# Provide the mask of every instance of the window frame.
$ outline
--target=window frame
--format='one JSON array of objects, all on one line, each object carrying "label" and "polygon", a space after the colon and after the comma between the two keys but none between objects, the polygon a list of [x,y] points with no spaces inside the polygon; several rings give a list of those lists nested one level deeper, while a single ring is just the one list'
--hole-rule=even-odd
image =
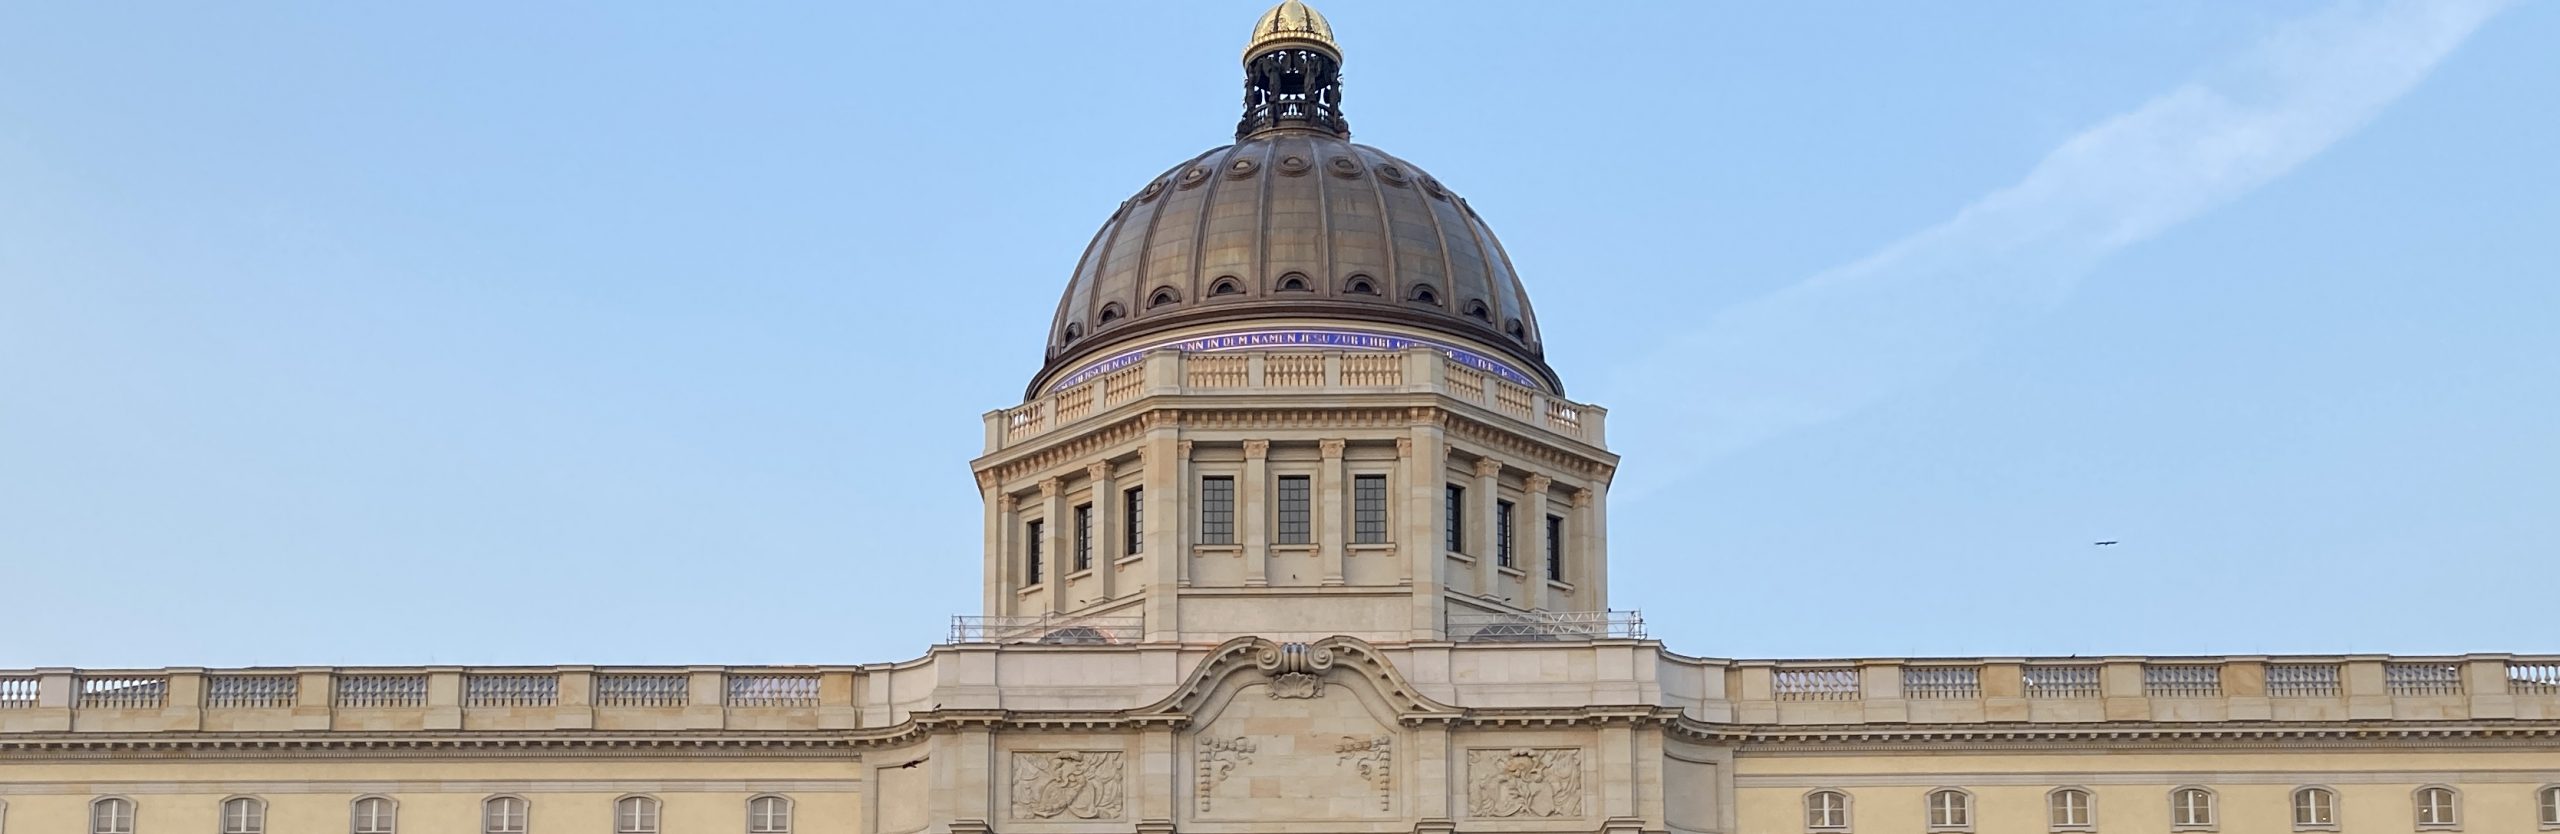
[{"label": "window frame", "polygon": [[[2173,832],[2201,831],[2206,832],[2218,831],[2218,794],[2210,788],[2197,785],[2181,785],[2171,789],[2168,794],[2171,828]],[[2182,810],[2188,810],[2181,800],[2192,793],[2203,800],[2198,808],[2202,811],[2201,820],[2190,816],[2182,821]]]},{"label": "window frame", "polygon": [[1271,542],[1276,545],[1310,545],[1315,543],[1316,535],[1314,506],[1315,502],[1314,477],[1309,474],[1280,474],[1274,476],[1272,503],[1274,523]]},{"label": "window frame", "polygon": [[[756,795],[749,798],[746,804],[748,834],[788,834],[792,831],[796,815],[796,803],[787,796],[769,793]],[[757,827],[758,804],[769,800],[780,803],[781,813],[781,825],[777,828],[771,827],[761,828]]]},{"label": "window frame", "polygon": [[1023,586],[1027,588],[1044,585],[1046,578],[1045,552],[1046,518],[1030,518],[1022,521],[1025,538],[1023,552],[1023,564],[1025,575]]},{"label": "window frame", "polygon": [[1352,521],[1350,544],[1385,544],[1390,542],[1392,526],[1392,490],[1389,474],[1381,472],[1372,473],[1354,472],[1351,477]]},{"label": "window frame", "polygon": [[2536,815],[2539,822],[2539,830],[2560,830],[2560,783],[2538,787],[2535,794]]},{"label": "window frame", "polygon": [[1495,543],[1495,565],[1500,568],[1516,568],[1516,543],[1513,529],[1516,525],[1517,505],[1508,499],[1497,499],[1493,522]]},{"label": "window frame", "polygon": [[[496,794],[484,798],[481,804],[481,834],[528,834],[531,828],[530,818],[532,803],[523,796],[514,794]],[[517,826],[510,829],[497,828],[491,814],[502,803],[517,803]]]},{"label": "window frame", "polygon": [[[2417,831],[2461,831],[2462,809],[2462,796],[2459,790],[2449,785],[2441,784],[2426,784],[2413,789],[2411,793],[2413,822]],[[2429,800],[2440,792],[2442,796],[2445,819],[2428,820],[2437,806]]]},{"label": "window frame", "polygon": [[[90,834],[134,834],[138,827],[138,802],[122,795],[95,796],[88,805],[88,822]],[[101,808],[110,806],[122,809],[121,820],[112,815],[102,824],[99,815]],[[119,820],[122,827],[114,827]]]},{"label": "window frame", "polygon": [[[627,794],[616,798],[613,807],[613,834],[660,834],[662,826],[663,802],[654,796],[647,794]],[[624,825],[625,806],[638,803],[637,807],[647,808],[648,823],[644,828],[636,824],[629,826]]]},{"label": "window frame", "polygon": [[1973,832],[1975,824],[1975,797],[1970,791],[1955,787],[1937,787],[1924,794],[1924,818],[1925,830],[1931,832]]},{"label": "window frame", "polygon": [[1073,534],[1072,553],[1070,565],[1071,573],[1079,573],[1092,569],[1093,563],[1094,504],[1090,501],[1076,505],[1071,511]]},{"label": "window frame", "polygon": [[[2047,824],[2049,832],[2096,832],[2097,792],[2086,787],[2075,785],[2066,785],[2049,790],[2046,795]],[[2058,802],[2067,795],[2077,795],[2083,803],[2079,808],[2079,822],[2057,819],[2057,812],[2064,809]]]},{"label": "window frame", "polygon": [[1445,553],[1464,555],[1466,514],[1465,509],[1466,487],[1453,483],[1444,483],[1443,508],[1443,539]]},{"label": "window frame", "polygon": [[[1203,545],[1228,546],[1237,545],[1236,502],[1236,476],[1229,474],[1199,475],[1197,490],[1199,496],[1198,515],[1198,543]],[[1213,495],[1212,484],[1218,484],[1221,495]]]},{"label": "window frame", "polygon": [[[1806,834],[1846,834],[1854,828],[1854,800],[1849,792],[1835,788],[1819,788],[1805,792],[1800,801]],[[1838,823],[1829,824],[1817,820],[1815,803],[1816,798],[1827,796],[1839,798]]]},{"label": "window frame", "polygon": [[[217,830],[222,834],[266,834],[265,818],[268,803],[260,797],[252,795],[232,795],[224,798],[217,806]],[[235,828],[232,811],[236,805],[252,809],[253,817],[244,825]]]},{"label": "window frame", "polygon": [[1564,516],[1556,514],[1547,514],[1544,540],[1547,551],[1545,555],[1545,580],[1562,583],[1567,581],[1565,573],[1566,521]]},{"label": "window frame", "polygon": [[1144,486],[1126,488],[1122,493],[1124,534],[1123,538],[1124,556],[1135,556],[1143,553],[1144,537]]},{"label": "window frame", "polygon": [[[2341,830],[2338,820],[2339,794],[2335,789],[2325,785],[2303,785],[2289,793],[2288,819],[2292,822],[2292,830],[2298,832],[2333,832]],[[2313,806],[2306,804],[2306,798],[2317,795],[2325,804],[2320,807],[2326,811],[2326,821],[2304,819],[2306,810],[2311,810]]]},{"label": "window frame", "polygon": [[[349,801],[349,834],[397,834],[399,828],[398,817],[399,806],[396,800],[388,796],[377,794],[369,794],[356,797]],[[360,816],[367,803],[377,802],[387,809],[387,825],[378,829],[369,829],[364,826],[364,819]],[[377,818],[378,822],[385,821]]]}]

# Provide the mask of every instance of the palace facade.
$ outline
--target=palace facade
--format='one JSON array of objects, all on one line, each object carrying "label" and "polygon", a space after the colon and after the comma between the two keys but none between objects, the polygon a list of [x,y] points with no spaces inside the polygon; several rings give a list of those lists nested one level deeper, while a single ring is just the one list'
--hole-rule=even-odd
[{"label": "palace facade", "polygon": [[985,453],[970,463],[984,504],[983,612],[955,620],[950,641],[906,662],[814,666],[0,669],[0,830],[25,834],[1538,834],[1802,834],[2542,831],[2560,829],[2560,656],[1732,659],[1676,654],[1611,602],[1607,496],[1615,467],[1604,408],[1572,400],[1544,358],[1540,324],[1500,242],[1459,191],[1408,161],[1350,140],[1337,73],[1344,58],[1322,16],[1291,0],[1261,17],[1242,56],[1248,97],[1232,143],[1179,162],[1130,192],[1076,263],[1023,403],[985,415]]}]

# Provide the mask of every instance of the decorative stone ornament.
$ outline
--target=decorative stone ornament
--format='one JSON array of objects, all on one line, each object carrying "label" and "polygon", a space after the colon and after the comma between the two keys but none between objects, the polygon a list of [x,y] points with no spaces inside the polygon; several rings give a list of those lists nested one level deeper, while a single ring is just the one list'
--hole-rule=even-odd
[{"label": "decorative stone ornament", "polygon": [[1012,761],[1012,813],[1015,819],[1046,819],[1109,820],[1121,818],[1123,810],[1123,753],[1116,751],[1015,752]]},{"label": "decorative stone ornament", "polygon": [[1469,815],[1479,817],[1581,817],[1584,812],[1581,758],[1579,748],[1515,748],[1507,750],[1469,750]]},{"label": "decorative stone ornament", "polygon": [[1227,779],[1238,767],[1251,763],[1259,745],[1251,738],[1243,736],[1225,737],[1202,737],[1198,738],[1195,766],[1197,806],[1203,814],[1212,810],[1214,790]]},{"label": "decorative stone ornament", "polygon": [[1331,651],[1301,643],[1285,643],[1267,647],[1257,659],[1257,666],[1272,679],[1268,687],[1269,696],[1274,699],[1308,699],[1322,697],[1324,688],[1320,675],[1333,663]]}]

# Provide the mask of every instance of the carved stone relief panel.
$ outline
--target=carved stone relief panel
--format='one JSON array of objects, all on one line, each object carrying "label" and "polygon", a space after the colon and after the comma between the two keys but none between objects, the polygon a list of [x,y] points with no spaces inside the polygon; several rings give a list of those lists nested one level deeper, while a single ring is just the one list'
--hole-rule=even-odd
[{"label": "carved stone relief panel", "polygon": [[1581,751],[1577,748],[1514,748],[1468,750],[1468,811],[1471,816],[1545,818],[1583,816],[1585,803]]},{"label": "carved stone relief panel", "polygon": [[1019,820],[1113,820],[1123,817],[1123,753],[1118,751],[1070,751],[1014,752],[1011,763],[1012,817]]}]

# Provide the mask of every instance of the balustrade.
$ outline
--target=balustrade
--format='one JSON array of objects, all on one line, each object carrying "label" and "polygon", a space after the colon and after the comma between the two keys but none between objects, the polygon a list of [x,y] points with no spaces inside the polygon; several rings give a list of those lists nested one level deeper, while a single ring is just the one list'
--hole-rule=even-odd
[{"label": "balustrade", "polygon": [[2222,697],[2221,667],[2212,665],[2177,664],[2173,665],[2146,665],[2143,670],[2145,695],[2154,698],[2176,698],[2199,699]]},{"label": "balustrade", "polygon": [[734,674],[727,677],[726,704],[732,707],[759,708],[814,707],[818,702],[820,680],[815,674]]},{"label": "balustrade", "polygon": [[594,678],[594,705],[601,707],[669,708],[686,706],[689,701],[689,681],[686,676],[669,674],[602,674]]},{"label": "balustrade", "polygon": [[33,676],[0,676],[0,709],[29,709],[36,705],[38,695],[39,679]]},{"label": "balustrade", "polygon": [[552,674],[472,674],[467,679],[464,706],[476,708],[535,707],[558,705],[559,678]]},{"label": "balustrade", "polygon": [[225,709],[263,709],[288,708],[294,705],[298,697],[299,681],[298,676],[287,674],[218,674],[206,677],[205,704],[206,708]]},{"label": "balustrade", "polygon": [[1782,668],[1777,670],[1773,678],[1773,693],[1777,701],[1852,701],[1861,697],[1861,686],[1859,673],[1855,667],[1821,667],[1817,668]]},{"label": "balustrade", "polygon": [[339,676],[336,681],[336,704],[341,707],[368,709],[390,709],[424,707],[428,697],[428,677],[424,674],[356,674]]},{"label": "balustrade", "polygon": [[1904,668],[1903,692],[1906,698],[1918,700],[1978,700],[1982,695],[1979,667],[1950,667],[1914,666]]},{"label": "balustrade", "polygon": [[2413,697],[2454,696],[2462,694],[2462,664],[2426,662],[2422,663],[2391,663],[2386,665],[2386,689],[2389,695]]},{"label": "balustrade", "polygon": [[2342,695],[2340,669],[2336,664],[2280,664],[2268,665],[2266,678],[2267,696],[2279,698],[2336,698]]},{"label": "balustrade", "polygon": [[2519,695],[2560,696],[2560,662],[2509,662],[2506,666],[2510,692]]},{"label": "balustrade", "polygon": [[2033,665],[2025,668],[2021,679],[2026,698],[2034,699],[2096,699],[2102,695],[2101,668],[2094,665]]},{"label": "balustrade", "polygon": [[83,677],[79,680],[77,707],[83,709],[158,709],[165,705],[169,681],[164,677]]}]

